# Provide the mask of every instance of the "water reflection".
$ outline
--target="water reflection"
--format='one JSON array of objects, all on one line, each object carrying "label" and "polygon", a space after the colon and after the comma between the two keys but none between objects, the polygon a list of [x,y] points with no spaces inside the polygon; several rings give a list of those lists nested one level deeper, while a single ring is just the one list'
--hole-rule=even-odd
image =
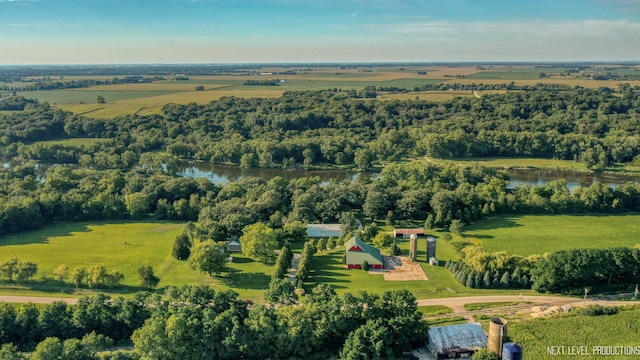
[{"label": "water reflection", "polygon": [[607,174],[592,174],[581,172],[577,172],[553,170],[514,169],[508,171],[510,178],[510,184],[509,188],[513,189],[518,186],[527,184],[534,186],[540,186],[545,185],[552,181],[560,179],[566,179],[568,190],[572,190],[579,186],[588,187],[597,182],[603,183],[615,189],[615,188],[628,182],[640,183],[640,176],[627,176]]},{"label": "water reflection", "polygon": [[363,173],[355,171],[345,170],[300,170],[284,169],[262,168],[242,168],[234,165],[218,164],[214,164],[203,162],[185,162],[179,169],[178,175],[197,178],[204,177],[215,183],[221,185],[230,182],[234,182],[247,177],[257,177],[261,179],[266,180],[279,176],[288,181],[299,178],[316,176],[320,178],[321,182],[327,183],[333,180],[340,181],[352,181],[360,176],[374,178],[379,175],[376,173]]}]

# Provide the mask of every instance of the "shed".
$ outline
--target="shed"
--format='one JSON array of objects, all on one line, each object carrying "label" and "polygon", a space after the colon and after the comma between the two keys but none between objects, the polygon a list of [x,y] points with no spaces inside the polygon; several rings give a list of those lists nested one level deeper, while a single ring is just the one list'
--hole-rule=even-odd
[{"label": "shed", "polygon": [[230,252],[241,252],[242,250],[240,242],[235,238],[233,239],[227,243],[227,250]]},{"label": "shed", "polygon": [[365,243],[357,237],[354,236],[345,243],[346,253],[346,265],[348,269],[360,269],[366,260],[371,269],[383,269],[383,260],[379,249]]},{"label": "shed", "polygon": [[324,237],[338,237],[342,236],[343,232],[342,225],[340,224],[307,224],[307,237],[321,238]]},{"label": "shed", "polygon": [[476,324],[470,323],[468,324],[460,324],[447,326],[433,327],[428,330],[429,340],[427,346],[431,353],[438,359],[466,357],[470,357],[477,351],[488,346],[488,338],[480,324]]},{"label": "shed", "polygon": [[423,228],[395,228],[393,232],[394,237],[399,238],[409,238],[413,233],[417,236],[424,236],[425,234],[425,229]]}]

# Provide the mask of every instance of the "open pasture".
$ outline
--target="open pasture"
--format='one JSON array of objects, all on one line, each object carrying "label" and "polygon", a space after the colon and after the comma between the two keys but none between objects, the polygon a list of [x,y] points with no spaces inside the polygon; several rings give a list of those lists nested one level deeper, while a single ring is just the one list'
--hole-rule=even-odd
[{"label": "open pasture", "polygon": [[[171,255],[174,239],[183,229],[185,223],[161,221],[134,222],[124,221],[106,221],[102,222],[67,223],[50,226],[41,230],[0,237],[0,263],[16,255],[22,261],[32,261],[38,264],[38,273],[33,283],[35,289],[60,289],[60,283],[53,279],[53,269],[62,264],[67,265],[71,271],[78,266],[88,269],[96,265],[104,265],[108,271],[118,270],[126,276],[123,282],[124,288],[113,289],[113,293],[124,293],[138,290],[140,280],[136,270],[143,265],[151,265],[156,276],[160,278],[159,288],[189,284],[208,284],[217,289],[233,289],[243,297],[258,300],[262,298],[262,293],[268,286],[273,267],[256,262],[239,254],[233,254],[234,261],[229,264],[230,271],[219,278],[212,278],[189,268],[188,262],[175,260]],[[65,288],[72,289],[74,286],[68,278]],[[3,286],[11,285],[2,279]]]},{"label": "open pasture", "polygon": [[640,244],[640,213],[627,213],[626,214],[578,215],[500,215],[466,226],[464,233],[465,239],[481,246],[488,252],[505,251],[510,254],[525,256],[569,249],[586,248],[634,247]]}]

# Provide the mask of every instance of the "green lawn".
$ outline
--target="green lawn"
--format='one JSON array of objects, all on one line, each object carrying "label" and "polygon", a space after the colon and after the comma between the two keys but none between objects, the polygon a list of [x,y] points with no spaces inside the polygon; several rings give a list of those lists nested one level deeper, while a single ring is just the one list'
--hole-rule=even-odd
[{"label": "green lawn", "polygon": [[501,215],[466,226],[464,234],[465,238],[479,244],[488,252],[505,251],[511,254],[526,256],[533,254],[541,254],[558,250],[578,248],[601,248],[621,246],[632,247],[640,244],[640,214],[634,213],[624,214],[580,215]]},{"label": "green lawn", "polygon": [[[230,271],[217,278],[213,278],[190,269],[187,262],[174,259],[171,254],[174,239],[182,230],[184,223],[160,221],[133,222],[125,221],[69,223],[55,225],[36,231],[0,237],[0,263],[16,255],[22,261],[32,261],[38,264],[39,271],[34,281],[16,286],[5,281],[0,282],[0,287],[4,293],[23,293],[24,285],[53,294],[60,294],[60,284],[53,279],[53,269],[64,263],[72,270],[77,267],[89,268],[95,265],[104,265],[108,271],[117,270],[125,274],[124,287],[112,290],[115,293],[128,293],[138,290],[139,279],[136,270],[142,265],[152,265],[155,275],[160,278],[159,289],[187,284],[208,284],[218,289],[232,289],[239,293],[241,297],[259,300],[268,285],[273,268],[238,254],[233,254],[234,261],[229,264]],[[68,279],[67,291],[73,291],[73,286]]]}]

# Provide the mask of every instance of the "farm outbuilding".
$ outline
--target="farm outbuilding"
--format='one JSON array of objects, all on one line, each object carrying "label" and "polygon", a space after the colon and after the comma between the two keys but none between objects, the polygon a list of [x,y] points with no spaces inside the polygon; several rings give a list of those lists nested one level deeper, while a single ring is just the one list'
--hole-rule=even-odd
[{"label": "farm outbuilding", "polygon": [[370,269],[383,269],[383,260],[379,249],[365,243],[357,237],[355,235],[345,243],[346,253],[346,266],[350,269],[362,269],[362,264],[366,261],[369,265]]},{"label": "farm outbuilding", "polygon": [[324,237],[340,237],[343,233],[342,224],[307,224],[307,237],[321,238]]},{"label": "farm outbuilding", "polygon": [[488,338],[480,324],[458,324],[456,325],[433,327],[428,330],[429,338],[427,346],[431,353],[438,359],[457,358],[464,357],[468,358],[480,349],[487,347]]},{"label": "farm outbuilding", "polygon": [[415,235],[419,237],[425,235],[425,229],[423,228],[395,228],[393,232],[393,236],[397,238],[408,238],[412,235]]}]

